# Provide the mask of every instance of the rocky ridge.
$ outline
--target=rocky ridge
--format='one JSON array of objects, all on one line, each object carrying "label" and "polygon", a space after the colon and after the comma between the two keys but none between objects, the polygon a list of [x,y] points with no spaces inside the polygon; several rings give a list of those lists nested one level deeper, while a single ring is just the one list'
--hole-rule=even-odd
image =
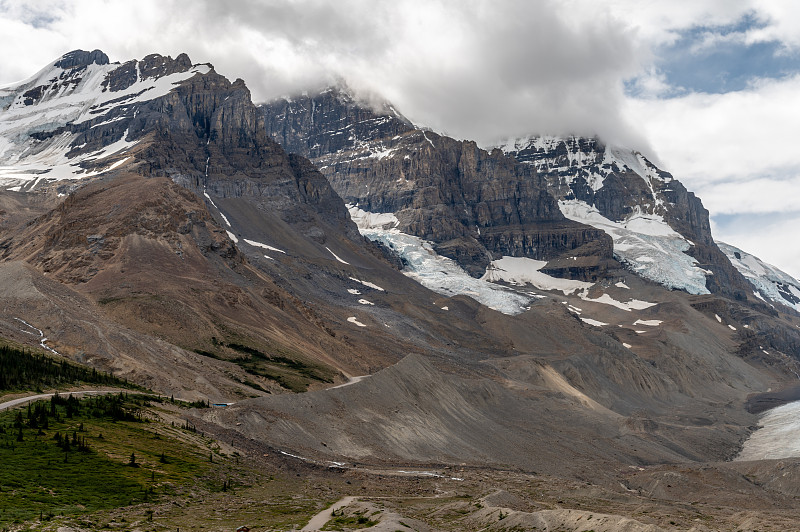
[{"label": "rocky ridge", "polygon": [[705,287],[708,291],[741,300],[747,300],[750,286],[716,245],[711,234],[708,212],[697,197],[670,174],[658,168],[637,151],[606,145],[597,138],[568,137],[525,137],[511,140],[500,146],[503,152],[534,168],[547,181],[550,192],[561,202],[577,202],[597,211],[601,216],[612,222],[623,223],[643,217],[662,223],[680,235],[686,242],[685,250],[679,250],[695,259],[697,268],[709,272],[705,277]]},{"label": "rocky ridge", "polygon": [[[357,99],[345,87],[336,87],[311,95],[296,96],[262,105],[267,133],[287,149],[311,158],[344,200],[366,211],[381,213],[394,213],[399,221],[398,229],[432,242],[438,254],[452,258],[474,276],[482,275],[491,260],[503,255],[524,256],[542,260],[555,259],[563,255],[582,255],[584,246],[591,246],[592,254],[607,262],[611,257],[611,241],[603,232],[565,219],[546,187],[546,183],[535,172],[505,156],[498,150],[489,152],[468,141],[460,141],[415,127],[387,102],[378,108]],[[597,275],[596,270],[587,270],[588,276]]]}]

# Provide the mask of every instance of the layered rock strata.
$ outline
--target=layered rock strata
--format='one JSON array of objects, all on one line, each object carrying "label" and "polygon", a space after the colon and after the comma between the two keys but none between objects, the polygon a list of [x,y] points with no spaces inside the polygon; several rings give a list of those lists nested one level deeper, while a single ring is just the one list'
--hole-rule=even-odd
[{"label": "layered rock strata", "polygon": [[491,260],[506,255],[548,260],[565,255],[578,256],[582,247],[588,244],[604,259],[611,259],[611,239],[601,231],[566,219],[547,190],[547,185],[532,168],[517,163],[499,150],[488,152],[470,141],[461,141],[415,127],[389,104],[375,105],[355,98],[344,88],[332,88],[315,95],[283,99],[261,106],[267,133],[287,149],[311,158],[346,201],[370,212],[394,213],[399,221],[398,229],[433,242],[437,252],[455,260],[472,275],[481,276]]}]

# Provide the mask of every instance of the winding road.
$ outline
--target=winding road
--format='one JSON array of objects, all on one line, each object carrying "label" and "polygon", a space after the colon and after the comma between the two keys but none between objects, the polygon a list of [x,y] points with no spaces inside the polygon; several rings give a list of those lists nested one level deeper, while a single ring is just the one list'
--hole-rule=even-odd
[{"label": "winding road", "polygon": [[76,396],[89,395],[102,395],[123,392],[130,392],[130,390],[122,389],[113,389],[111,390],[92,390],[70,391],[57,392],[23,397],[7,401],[0,403],[0,411],[5,410],[34,401],[50,398],[57,393],[65,396],[72,395]]}]

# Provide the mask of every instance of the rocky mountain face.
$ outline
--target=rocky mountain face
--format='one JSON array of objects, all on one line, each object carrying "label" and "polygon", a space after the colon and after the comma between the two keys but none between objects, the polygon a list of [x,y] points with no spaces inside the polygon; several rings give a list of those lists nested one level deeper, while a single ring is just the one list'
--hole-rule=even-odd
[{"label": "rocky mountain face", "polygon": [[[380,247],[361,237],[342,202],[323,175],[304,158],[287,154],[266,135],[263,120],[242,80],[231,83],[207,65],[195,65],[183,54],[174,59],[153,54],[140,61],[113,64],[100,52],[73,51],[25,82],[3,89],[4,107],[0,115],[0,130],[7,136],[0,155],[12,170],[0,178],[4,186],[1,217],[0,260],[9,264],[23,263],[95,303],[101,320],[225,361],[243,360],[234,346],[265,356],[269,367],[248,366],[250,375],[235,369],[242,383],[236,393],[259,393],[297,388],[301,382],[319,384],[395,360],[408,345],[400,339],[387,340],[382,334],[336,334],[352,311],[342,308],[341,294],[359,284],[363,268],[393,279],[397,287],[414,284],[398,273]],[[50,335],[62,353],[79,353],[91,348],[79,336],[63,334],[68,325],[52,316],[67,316],[70,309],[32,310],[28,301],[20,303],[20,315],[52,320],[58,332]],[[232,388],[209,376],[212,396],[229,393]],[[11,336],[18,335],[13,319],[4,330]],[[224,368],[208,368],[211,375],[224,374]],[[111,345],[101,358],[107,359],[115,349]],[[143,371],[161,373],[156,364]],[[356,297],[345,305],[360,307]],[[178,387],[189,386],[177,376]],[[375,353],[366,357],[352,353]]]},{"label": "rocky mountain face", "polygon": [[[607,266],[611,258],[611,240],[601,231],[566,219],[547,190],[546,182],[527,166],[520,165],[497,150],[489,152],[468,141],[460,141],[414,127],[388,103],[376,108],[356,99],[345,88],[330,88],[318,94],[283,99],[262,106],[267,133],[287,149],[311,158],[345,201],[367,211],[381,213],[394,213],[399,221],[398,229],[432,242],[438,254],[452,258],[474,276],[482,275],[491,260],[504,255],[523,256],[546,261],[565,255],[575,256],[584,254],[587,247]],[[597,277],[598,269],[586,269],[586,276]]]},{"label": "rocky mountain face", "polygon": [[[705,284],[708,291],[745,301],[750,291],[749,284],[716,245],[711,234],[708,212],[697,197],[670,174],[658,168],[638,152],[607,145],[595,138],[567,137],[532,137],[512,140],[501,146],[503,152],[532,167],[547,181],[550,192],[560,201],[578,203],[594,210],[607,220],[624,225],[637,219],[646,219],[651,223],[661,223],[681,236],[688,246],[682,251],[696,260],[696,267],[712,273],[705,275]],[[649,234],[644,228],[640,233]]]},{"label": "rocky mountain face", "polygon": [[[726,313],[772,319],[773,311],[754,295],[754,288],[712,239],[708,213],[701,201],[678,181],[633,150],[605,145],[597,139],[574,137],[533,137],[514,140],[487,152],[470,141],[458,141],[414,126],[388,103],[377,104],[359,99],[341,85],[316,93],[280,99],[261,106],[268,134],[290,149],[312,158],[342,197],[354,206],[350,214],[361,217],[390,212],[394,221],[381,229],[374,223],[361,229],[392,247],[409,247],[390,235],[391,230],[413,235],[432,242],[432,251],[454,259],[473,276],[483,275],[488,265],[492,279],[529,280],[541,274],[573,280],[610,283],[624,268],[649,281],[696,295],[711,294],[722,297],[737,309]],[[496,260],[504,256],[540,260],[535,273],[502,272],[511,263]],[[781,325],[781,352],[792,352],[800,346],[798,333]],[[767,344],[771,332],[762,332],[743,342],[745,352],[758,357],[755,344]],[[568,286],[573,288],[589,286],[542,280],[539,287]],[[419,269],[418,259],[408,256],[412,272]],[[774,330],[762,323],[748,332]]]},{"label": "rocky mountain face", "polygon": [[[91,53],[78,51],[61,58],[46,77],[53,85],[38,85],[23,92],[23,96],[33,91],[40,95],[38,99],[22,101],[26,112],[64,99],[64,90],[83,97],[86,112],[78,118],[66,115],[64,125],[52,124],[49,129],[33,132],[31,137],[39,151],[45,145],[67,144],[66,159],[81,160],[80,166],[90,171],[102,168],[107,162],[103,154],[119,145],[118,161],[140,142],[145,141],[147,148],[138,150],[136,157],[142,174],[169,177],[176,182],[199,191],[204,190],[221,197],[257,197],[267,211],[280,213],[286,220],[306,220],[309,232],[323,233],[312,228],[312,219],[328,216],[338,232],[357,237],[354,227],[346,224],[347,214],[336,194],[320,174],[303,170],[303,162],[290,161],[282,149],[265,134],[263,120],[250,100],[250,93],[242,80],[231,82],[216,73],[210,65],[193,65],[184,53],[174,59],[155,54],[119,65],[109,65],[107,57],[96,51]],[[304,210],[299,206],[314,203],[314,208]],[[8,111],[17,111],[15,102]]]},{"label": "rocky mountain face", "polygon": [[[255,440],[269,448],[258,460],[303,456],[305,463],[359,465],[359,473],[436,466],[536,470],[624,491],[627,472],[731,459],[757,421],[744,407],[747,396],[793,384],[800,369],[800,318],[749,295],[713,256],[706,211],[691,193],[637,155],[582,139],[528,150],[491,151],[414,127],[389,105],[367,105],[339,89],[256,107],[243,80],[232,82],[183,55],[113,63],[101,52],[72,52],[20,84],[0,89],[0,268],[0,335],[31,346],[43,342],[58,354],[123,375],[163,393],[237,403],[232,408],[192,413],[209,434],[225,434],[226,441]],[[374,231],[387,246],[366,240],[360,232]]]}]

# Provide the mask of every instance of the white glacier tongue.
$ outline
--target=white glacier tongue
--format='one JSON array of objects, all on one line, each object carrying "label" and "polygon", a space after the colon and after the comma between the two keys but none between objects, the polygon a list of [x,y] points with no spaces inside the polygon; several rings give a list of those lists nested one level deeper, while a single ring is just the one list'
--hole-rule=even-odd
[{"label": "white glacier tongue", "polygon": [[757,297],[763,296],[775,303],[779,303],[794,309],[800,312],[800,282],[790,275],[750,254],[745,252],[738,248],[722,242],[716,242],[721,251],[726,255],[736,269],[753,285],[760,294],[756,293]]},{"label": "white glacier tongue", "polygon": [[759,427],[744,443],[741,452],[734,460],[739,461],[778,459],[800,456],[800,402],[793,402],[770,410],[762,416],[758,423]]},{"label": "white glacier tongue", "polygon": [[[494,284],[499,281],[519,286],[529,286],[546,291],[559,291],[566,295],[574,295],[586,301],[612,306],[628,312],[653,307],[655,303],[632,299],[626,302],[619,301],[606,294],[593,298],[588,295],[594,283],[553,277],[539,271],[547,263],[528,258],[504,256],[500,259],[492,261],[481,279],[473,278],[451,259],[438,255],[430,243],[412,235],[405,234],[394,228],[398,219],[391,213],[378,214],[364,211],[356,206],[348,205],[351,217],[358,224],[360,233],[371,240],[380,242],[389,247],[403,259],[405,266],[404,273],[429,289],[446,296],[466,295],[493,309],[506,314],[515,315],[528,309],[532,301],[545,296]],[[631,224],[649,231],[652,235],[640,235],[640,237],[661,238],[675,238],[654,219],[645,218]],[[661,254],[669,256],[669,245],[662,242]],[[650,247],[643,245],[640,253],[650,252],[652,256],[657,256]],[[619,229],[619,231],[634,234],[630,229]],[[670,271],[670,275],[677,278],[677,273]],[[686,249],[689,244],[681,240]],[[658,260],[667,260],[662,256],[658,256]],[[671,279],[677,285],[677,280]]]},{"label": "white glacier tongue", "polygon": [[351,217],[358,224],[360,233],[371,240],[380,242],[394,250],[403,260],[406,266],[403,273],[412,278],[430,290],[446,296],[466,295],[491,308],[505,314],[515,315],[525,311],[535,297],[520,293],[485,280],[473,278],[452,260],[437,254],[433,249],[431,244],[417,237],[403,233],[396,229],[383,229],[387,225],[394,226],[397,219],[391,213],[381,214],[366,212],[353,205],[348,205]]},{"label": "white glacier tongue", "polygon": [[569,219],[601,229],[611,236],[613,240],[615,258],[627,265],[640,276],[672,289],[680,289],[692,294],[709,294],[706,284],[706,275],[710,273],[697,266],[697,261],[683,252],[690,248],[691,243],[672,229],[659,215],[636,213],[623,222],[614,222],[601,215],[597,209],[580,200],[563,200],[558,202],[562,213]]},{"label": "white glacier tongue", "polygon": [[404,261],[406,265],[404,273],[429,289],[445,296],[466,295],[491,308],[505,314],[515,315],[525,311],[534,298],[492,283],[486,280],[473,278],[452,260],[437,254],[429,243],[417,237],[403,233],[395,229],[386,230],[380,229],[360,229],[361,234],[372,240],[380,241],[395,251]]}]

